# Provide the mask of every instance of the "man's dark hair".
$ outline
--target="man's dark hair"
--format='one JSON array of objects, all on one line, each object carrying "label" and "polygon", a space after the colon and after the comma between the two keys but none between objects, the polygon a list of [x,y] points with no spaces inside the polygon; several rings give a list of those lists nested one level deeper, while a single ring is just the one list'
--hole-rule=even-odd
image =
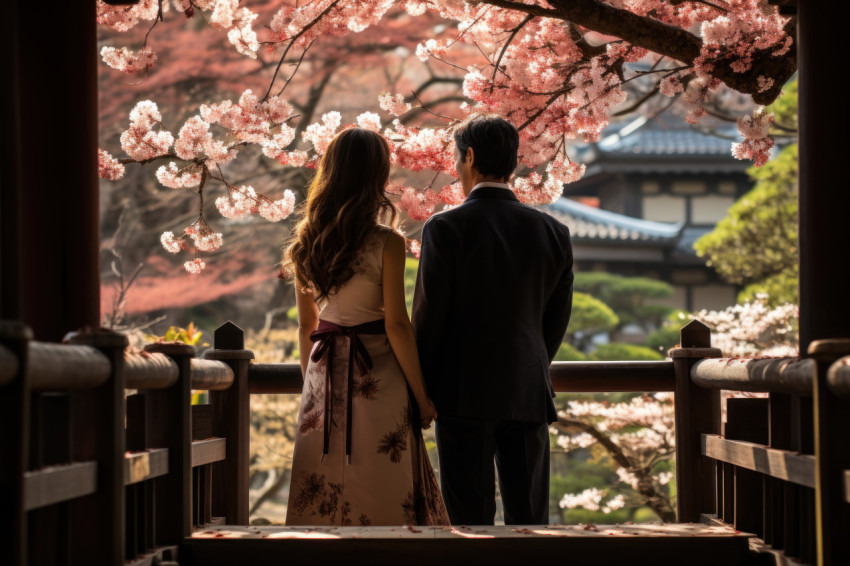
[{"label": "man's dark hair", "polygon": [[519,138],[517,130],[511,123],[496,115],[477,115],[467,119],[454,130],[454,138],[456,146],[463,158],[471,146],[474,150],[474,166],[482,176],[493,176],[507,180],[516,167]]}]

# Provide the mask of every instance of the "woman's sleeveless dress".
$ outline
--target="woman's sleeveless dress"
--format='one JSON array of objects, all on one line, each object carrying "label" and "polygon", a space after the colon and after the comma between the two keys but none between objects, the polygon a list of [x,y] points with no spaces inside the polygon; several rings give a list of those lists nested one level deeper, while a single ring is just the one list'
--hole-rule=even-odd
[{"label": "woman's sleeveless dress", "polygon": [[335,293],[319,304],[321,325],[315,336],[324,338],[315,343],[304,382],[294,452],[286,525],[448,525],[449,519],[422,439],[415,402],[409,394],[405,378],[383,330],[382,257],[389,228],[379,227],[369,236],[354,262],[354,276]]}]

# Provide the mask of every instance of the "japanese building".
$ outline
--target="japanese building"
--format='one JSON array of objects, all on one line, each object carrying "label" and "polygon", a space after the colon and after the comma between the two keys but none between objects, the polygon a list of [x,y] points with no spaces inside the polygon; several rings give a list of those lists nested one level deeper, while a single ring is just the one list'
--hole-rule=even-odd
[{"label": "japanese building", "polygon": [[641,117],[633,121],[608,127],[599,142],[576,147],[573,158],[588,167],[583,178],[565,187],[564,198],[544,209],[570,227],[573,240],[576,271],[605,271],[627,276],[639,276],[662,280],[673,285],[674,294],[667,302],[671,307],[690,311],[723,309],[736,302],[738,287],[726,282],[694,252],[693,243],[713,228],[735,201],[753,186],[746,172],[750,162],[737,160],[731,155],[729,138],[738,139],[734,126],[722,130],[723,137],[706,134],[687,127],[668,127],[664,120]]}]

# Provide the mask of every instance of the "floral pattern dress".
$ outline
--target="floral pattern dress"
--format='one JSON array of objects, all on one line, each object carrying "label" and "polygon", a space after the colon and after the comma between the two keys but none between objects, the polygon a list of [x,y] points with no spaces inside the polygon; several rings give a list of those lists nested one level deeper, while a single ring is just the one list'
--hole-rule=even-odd
[{"label": "floral pattern dress", "polygon": [[[361,368],[349,379],[349,356],[353,338],[343,335],[334,336],[332,370],[328,376],[329,359],[309,362],[303,388],[293,460],[292,477],[286,525],[325,525],[348,526],[387,525],[449,525],[449,520],[423,440],[414,403],[409,393],[406,381],[385,334],[360,334],[358,338],[368,352],[372,368]],[[390,229],[379,227],[370,234],[355,260],[353,277],[335,293],[320,303],[320,319],[344,327],[352,327],[384,318],[382,283],[383,247]],[[348,381],[352,381],[351,416],[348,415]],[[325,440],[325,423],[329,423],[329,435]],[[326,383],[330,383],[330,392],[326,395]],[[350,435],[345,429],[351,422]],[[347,435],[351,446],[346,447]]]}]

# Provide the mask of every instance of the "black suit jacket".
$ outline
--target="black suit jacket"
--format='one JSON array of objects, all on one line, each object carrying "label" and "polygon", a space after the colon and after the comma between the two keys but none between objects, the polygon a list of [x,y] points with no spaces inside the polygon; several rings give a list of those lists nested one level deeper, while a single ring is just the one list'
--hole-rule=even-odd
[{"label": "black suit jacket", "polygon": [[554,422],[556,418],[549,367],[564,337],[570,316],[572,300],[573,262],[569,230],[552,217],[519,202],[512,192],[502,187],[476,187],[460,207],[435,215],[423,226],[421,256],[413,304],[413,322],[425,381],[439,414],[472,418]]}]

